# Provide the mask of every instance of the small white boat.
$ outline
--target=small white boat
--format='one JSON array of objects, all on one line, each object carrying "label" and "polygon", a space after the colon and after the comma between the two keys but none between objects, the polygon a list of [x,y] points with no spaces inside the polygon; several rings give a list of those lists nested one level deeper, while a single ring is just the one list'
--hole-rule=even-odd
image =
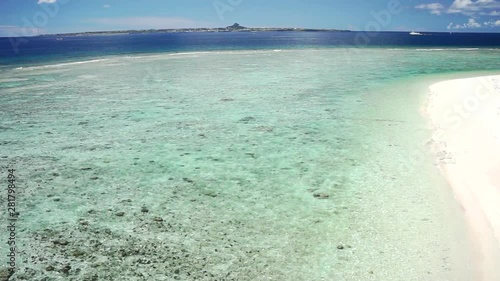
[{"label": "small white boat", "polygon": [[422,33],[411,31],[413,32],[408,33],[413,36],[417,36],[424,35]]}]

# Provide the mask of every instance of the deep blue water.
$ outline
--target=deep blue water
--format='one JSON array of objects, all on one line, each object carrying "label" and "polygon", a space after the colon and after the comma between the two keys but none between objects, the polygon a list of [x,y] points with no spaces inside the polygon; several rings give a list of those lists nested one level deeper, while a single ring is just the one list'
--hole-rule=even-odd
[{"label": "deep blue water", "polygon": [[378,33],[352,32],[261,32],[254,33],[245,32],[238,33],[168,33],[95,36],[64,36],[62,40],[57,40],[57,36],[44,36],[25,38],[0,38],[0,66],[29,64],[33,65],[46,63],[50,61],[70,61],[89,58],[126,54],[212,50],[264,49],[283,48],[340,47],[345,46],[362,47],[450,47],[469,48],[473,47],[500,48],[500,33],[427,33],[423,36],[412,36],[405,32],[382,32]]}]

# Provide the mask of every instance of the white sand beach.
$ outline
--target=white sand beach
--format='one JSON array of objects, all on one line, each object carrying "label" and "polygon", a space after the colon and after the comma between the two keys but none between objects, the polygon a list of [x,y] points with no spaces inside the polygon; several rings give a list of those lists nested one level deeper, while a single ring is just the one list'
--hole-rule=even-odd
[{"label": "white sand beach", "polygon": [[461,206],[470,231],[471,244],[469,270],[476,281],[482,280],[487,281],[500,280],[500,76],[481,77],[444,81],[431,86],[427,110],[434,129],[433,140],[433,151],[436,156],[436,164],[449,182],[456,199]]}]

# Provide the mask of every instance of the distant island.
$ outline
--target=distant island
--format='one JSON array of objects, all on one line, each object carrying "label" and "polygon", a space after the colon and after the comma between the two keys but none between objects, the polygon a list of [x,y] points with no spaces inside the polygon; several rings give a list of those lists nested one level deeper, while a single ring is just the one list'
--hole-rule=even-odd
[{"label": "distant island", "polygon": [[258,28],[244,27],[237,23],[230,26],[219,28],[188,28],[166,29],[155,29],[133,30],[106,31],[84,32],[73,33],[55,34],[39,35],[42,36],[70,36],[103,35],[133,34],[161,33],[202,32],[269,32],[284,31],[307,32],[350,32],[350,30],[326,29],[293,28]]}]

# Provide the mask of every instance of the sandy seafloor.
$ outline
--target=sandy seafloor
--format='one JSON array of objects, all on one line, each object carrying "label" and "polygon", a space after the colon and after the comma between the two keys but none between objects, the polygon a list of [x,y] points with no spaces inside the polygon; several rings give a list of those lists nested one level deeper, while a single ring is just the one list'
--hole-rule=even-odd
[{"label": "sandy seafloor", "polygon": [[[449,188],[435,167],[426,142],[432,131],[420,111],[430,84],[452,74],[453,70],[482,69],[466,65],[471,62],[493,66],[498,58],[498,50],[428,52],[412,49],[399,50],[381,49],[354,50],[344,49],[238,51],[109,58],[80,64],[51,65],[4,70],[0,79],[0,154],[3,170],[15,167],[18,180],[18,271],[10,280],[410,280],[470,280],[468,247],[463,220]],[[449,60],[460,55],[461,61]],[[0,195],[4,204],[6,194]]]}]

